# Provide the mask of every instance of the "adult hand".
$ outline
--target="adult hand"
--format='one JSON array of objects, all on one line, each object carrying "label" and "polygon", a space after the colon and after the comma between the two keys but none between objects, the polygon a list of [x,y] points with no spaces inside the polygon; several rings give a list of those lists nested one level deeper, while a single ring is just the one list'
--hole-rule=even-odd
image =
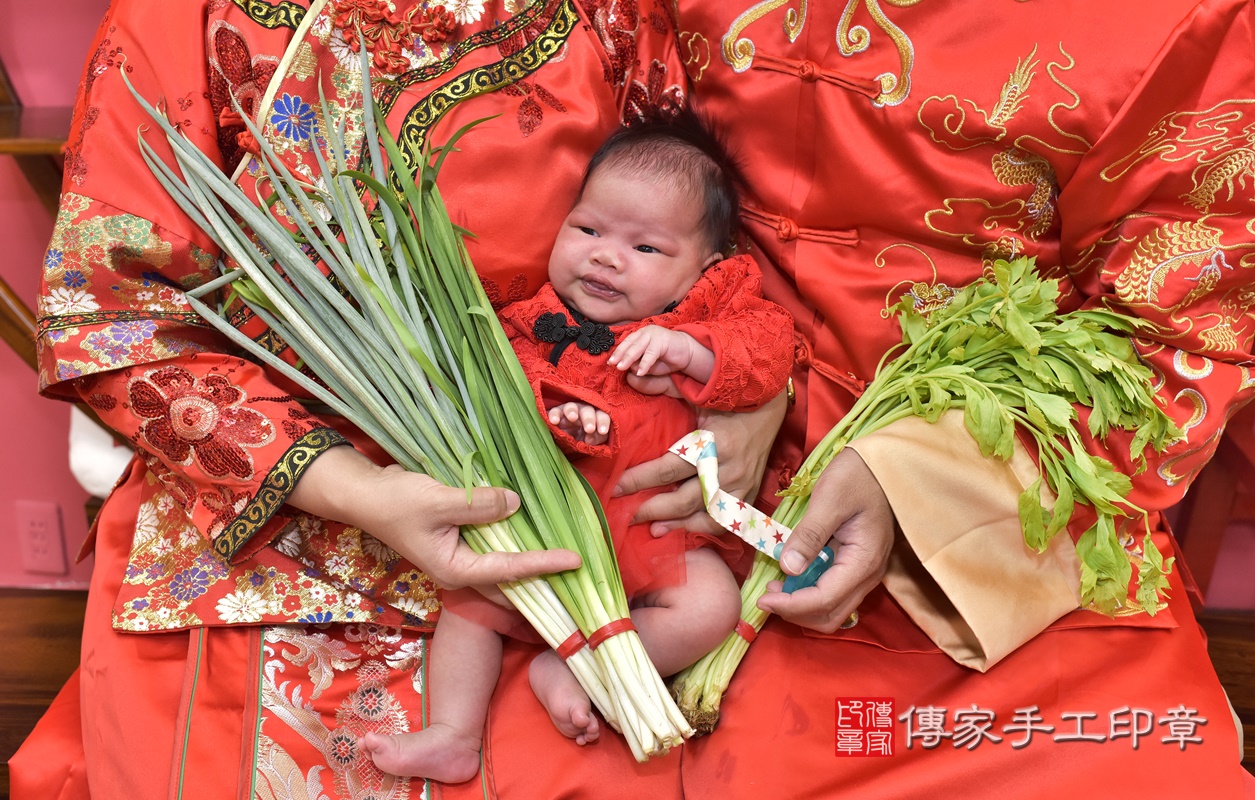
[{"label": "adult hand", "polygon": [[817,480],[806,512],[785,544],[781,556],[781,567],[789,575],[801,574],[824,546],[831,544],[835,553],[834,563],[814,585],[788,594],[782,592],[780,582],[770,583],[766,594],[759,599],[758,607],[803,627],[829,634],[839,628],[884,575],[894,535],[894,518],[892,510],[878,481],[855,451],[846,448],[831,461]]},{"label": "adult hand", "polygon": [[[752,498],[757,494],[771,446],[783,420],[787,405],[786,395],[782,393],[754,412],[723,412],[698,409],[698,425],[714,433],[719,459],[719,479],[722,490],[741,498]],[[672,492],[658,494],[642,503],[634,518],[636,522],[650,521],[653,535],[660,536],[677,527],[699,532],[720,533],[726,532],[704,510],[700,485],[696,477],[696,468],[678,456],[668,453],[659,458],[631,467],[624,472],[616,488],[616,496],[675,483],[680,483]]]},{"label": "adult hand", "polygon": [[409,472],[398,466],[380,467],[351,447],[340,446],[324,452],[309,465],[287,500],[291,505],[310,513],[359,527],[386,544],[445,587],[494,584],[579,567],[579,555],[567,550],[477,554],[459,536],[459,525],[493,522],[511,515],[519,506],[519,497],[514,492],[497,488],[474,488],[469,505],[465,490],[447,486],[424,474]]}]

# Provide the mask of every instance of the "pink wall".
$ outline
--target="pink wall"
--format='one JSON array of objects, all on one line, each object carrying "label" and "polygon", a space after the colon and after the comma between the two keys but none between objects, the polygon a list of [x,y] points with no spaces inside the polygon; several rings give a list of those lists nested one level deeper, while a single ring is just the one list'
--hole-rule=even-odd
[{"label": "pink wall", "polygon": [[[0,345],[0,536],[0,586],[85,585],[90,573],[90,563],[75,566],[63,577],[25,573],[23,568],[17,518],[17,504],[22,501],[54,502],[60,506],[67,547],[71,560],[86,535],[84,506],[87,496],[70,473],[67,455],[69,405],[37,397],[34,373],[8,348]],[[107,5],[106,0],[59,0],[54,3],[22,3],[5,1],[0,12],[0,55],[20,100],[27,106],[71,106],[94,31]],[[0,158],[0,275],[32,307],[39,283],[39,265],[52,229],[52,218],[43,209],[11,157]]]}]

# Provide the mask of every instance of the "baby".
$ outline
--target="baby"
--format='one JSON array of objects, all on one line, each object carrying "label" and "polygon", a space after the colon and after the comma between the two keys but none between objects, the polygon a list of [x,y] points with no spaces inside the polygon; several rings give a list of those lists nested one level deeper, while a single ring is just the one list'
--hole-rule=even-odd
[{"label": "baby", "polygon": [[[613,488],[626,467],[655,458],[696,426],[694,406],[739,411],[755,409],[784,390],[793,359],[792,320],[786,311],[760,297],[760,274],[749,256],[723,259],[737,232],[737,195],[729,161],[718,142],[690,112],[672,121],[641,124],[615,132],[591,159],[579,196],[557,235],[548,266],[548,281],[533,298],[504,308],[500,317],[558,442],[597,491],[605,507],[634,624],[652,661],[664,677],[679,672],[719,644],[735,627],[740,611],[739,588],[729,564],[744,553],[737,539],[679,531],[652,536],[646,524],[632,524],[632,515],[649,493],[616,497]],[[500,671],[502,634],[537,640],[522,616],[493,604],[469,589],[444,593],[445,607],[435,632],[429,664],[431,715],[427,729],[391,737],[369,734],[363,744],[378,766],[387,772],[458,783],[476,775],[487,708]],[[581,745],[597,740],[601,730],[588,698],[555,650],[547,650],[531,661],[529,683],[558,729]]]}]

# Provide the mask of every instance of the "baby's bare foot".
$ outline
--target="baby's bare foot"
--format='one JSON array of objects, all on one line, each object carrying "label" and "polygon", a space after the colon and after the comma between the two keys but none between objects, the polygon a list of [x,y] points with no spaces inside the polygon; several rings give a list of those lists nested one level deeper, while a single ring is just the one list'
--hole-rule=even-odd
[{"label": "baby's bare foot", "polygon": [[599,737],[599,724],[586,694],[572,673],[554,651],[550,650],[534,658],[529,667],[529,681],[535,695],[547,711],[555,727],[565,736],[575,740],[578,745],[593,744]]},{"label": "baby's bare foot", "polygon": [[459,783],[473,778],[479,770],[481,740],[477,737],[463,735],[448,725],[435,724],[419,731],[389,736],[369,732],[360,742],[379,769],[394,775],[426,778],[446,783]]}]

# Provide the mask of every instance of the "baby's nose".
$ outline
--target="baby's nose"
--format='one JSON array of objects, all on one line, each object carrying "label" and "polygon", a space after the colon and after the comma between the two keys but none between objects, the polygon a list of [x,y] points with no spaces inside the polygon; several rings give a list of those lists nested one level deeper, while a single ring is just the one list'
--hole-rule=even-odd
[{"label": "baby's nose", "polygon": [[593,252],[592,259],[596,264],[618,270],[623,262],[619,248],[608,242],[599,242],[598,246]]}]

